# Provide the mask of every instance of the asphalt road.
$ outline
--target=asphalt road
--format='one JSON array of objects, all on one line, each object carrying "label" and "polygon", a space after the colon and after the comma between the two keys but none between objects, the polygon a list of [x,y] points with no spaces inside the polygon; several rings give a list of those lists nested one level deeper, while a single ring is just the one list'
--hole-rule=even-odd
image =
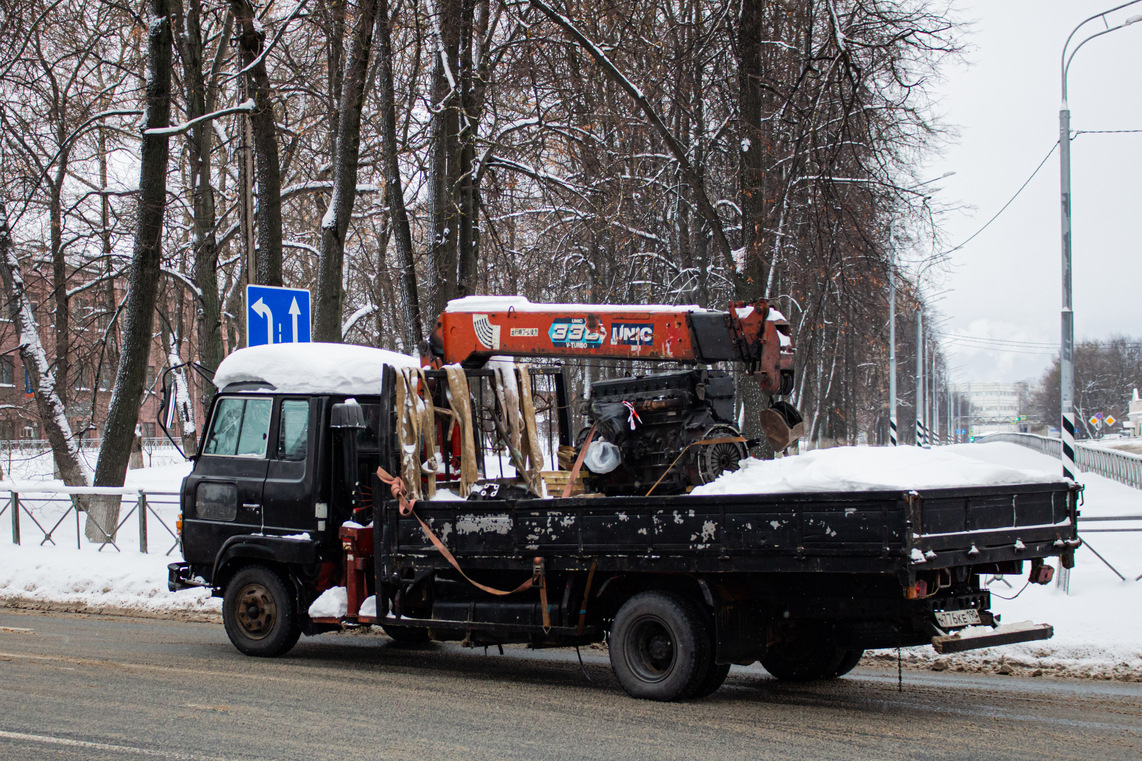
[{"label": "asphalt road", "polygon": [[619,689],[602,652],[584,652],[588,682],[572,651],[466,650],[450,644],[409,650],[378,634],[327,635],[304,640],[285,658],[266,660],[243,657],[230,646],[220,625],[106,617],[0,612],[0,759],[136,759],[420,759],[864,759],[1142,759],[1142,684],[905,672],[902,693],[894,671],[860,667],[847,678],[823,684],[792,685],[776,682],[758,667],[734,668],[725,687],[710,698],[686,704],[658,704],[630,699]]}]

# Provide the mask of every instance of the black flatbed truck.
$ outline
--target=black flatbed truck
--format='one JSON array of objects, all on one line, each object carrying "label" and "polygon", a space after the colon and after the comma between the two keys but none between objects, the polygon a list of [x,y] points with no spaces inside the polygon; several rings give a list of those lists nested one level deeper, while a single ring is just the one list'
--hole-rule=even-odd
[{"label": "black flatbed truck", "polygon": [[[200,452],[182,488],[182,562],[170,564],[169,589],[205,586],[222,599],[225,628],[236,648],[253,656],[276,656],[289,651],[300,635],[377,624],[396,640],[459,640],[469,647],[520,642],[539,648],[608,641],[612,667],[631,696],[660,700],[692,699],[715,691],[732,665],[759,662],[780,680],[834,679],[852,669],[866,649],[929,644],[944,652],[1048,638],[1051,626],[999,626],[981,576],[1024,573],[1036,584],[1051,580],[1050,558],[1072,566],[1077,537],[1078,486],[1065,482],[949,489],[756,495],[533,498],[502,480],[464,500],[421,500],[410,506],[375,475],[401,472],[395,399],[399,370],[382,362],[377,394],[350,388],[299,391],[279,378],[225,384],[213,401]],[[325,592],[342,587],[345,609],[336,615],[311,614],[311,604]],[[428,372],[426,381],[443,385],[443,373]]]}]

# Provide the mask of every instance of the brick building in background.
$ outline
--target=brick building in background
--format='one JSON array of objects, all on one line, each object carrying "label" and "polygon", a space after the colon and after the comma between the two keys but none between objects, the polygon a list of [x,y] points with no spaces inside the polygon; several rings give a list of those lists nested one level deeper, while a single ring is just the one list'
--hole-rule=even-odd
[{"label": "brick building in background", "polygon": [[[66,415],[76,439],[98,440],[102,433],[118,362],[117,336],[108,336],[108,326],[117,306],[122,304],[125,294],[117,287],[113,292],[104,281],[80,271],[74,272],[68,283],[70,297],[69,366],[65,386],[60,390],[66,404]],[[6,297],[0,312],[0,442],[44,439],[43,430],[17,344],[15,325],[10,318],[9,304]],[[42,342],[49,361],[56,371],[57,338],[50,263],[42,262],[34,267],[28,267],[29,258],[24,258],[23,276],[27,295],[31,299]],[[163,435],[156,425],[161,389],[161,376],[167,357],[156,334],[147,371],[145,393],[139,416],[143,439]]]}]

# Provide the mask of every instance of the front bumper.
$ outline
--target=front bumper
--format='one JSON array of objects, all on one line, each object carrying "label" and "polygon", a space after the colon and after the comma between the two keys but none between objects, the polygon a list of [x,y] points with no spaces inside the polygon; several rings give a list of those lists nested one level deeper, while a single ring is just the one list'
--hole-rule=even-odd
[{"label": "front bumper", "polygon": [[200,576],[194,574],[189,563],[184,562],[168,563],[168,589],[173,592],[185,589],[200,587],[210,587],[207,581]]}]

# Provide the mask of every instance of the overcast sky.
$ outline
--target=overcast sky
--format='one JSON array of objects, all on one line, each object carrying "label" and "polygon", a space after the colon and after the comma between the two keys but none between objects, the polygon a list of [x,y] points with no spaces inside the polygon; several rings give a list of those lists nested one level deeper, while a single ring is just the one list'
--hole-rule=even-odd
[{"label": "overcast sky", "polygon": [[[949,68],[938,90],[943,121],[958,128],[960,137],[930,161],[925,178],[953,171],[957,174],[932,184],[935,200],[969,207],[946,215],[942,222],[949,246],[956,246],[980,229],[1013,196],[1057,142],[1060,100],[1060,54],[1068,34],[1082,19],[1114,6],[1115,2],[1082,0],[959,0],[961,18],[974,22],[965,34],[967,65]],[[1057,353],[1060,339],[1061,279],[1059,160],[1057,149],[1012,206],[967,246],[951,255],[952,269],[928,289],[940,314],[937,318],[957,381],[1037,381]],[[1142,266],[1139,261],[1139,211],[1142,206],[1142,133],[1138,134],[1082,134],[1072,141],[1073,279],[1076,342],[1119,334],[1142,337]],[[1089,42],[1075,57],[1068,79],[1073,130],[1142,130],[1142,21]],[[1111,15],[1111,26],[1142,12],[1141,3]],[[897,329],[907,330],[912,316],[904,314]],[[1095,20],[1083,28],[1092,32],[1106,28]]]}]

